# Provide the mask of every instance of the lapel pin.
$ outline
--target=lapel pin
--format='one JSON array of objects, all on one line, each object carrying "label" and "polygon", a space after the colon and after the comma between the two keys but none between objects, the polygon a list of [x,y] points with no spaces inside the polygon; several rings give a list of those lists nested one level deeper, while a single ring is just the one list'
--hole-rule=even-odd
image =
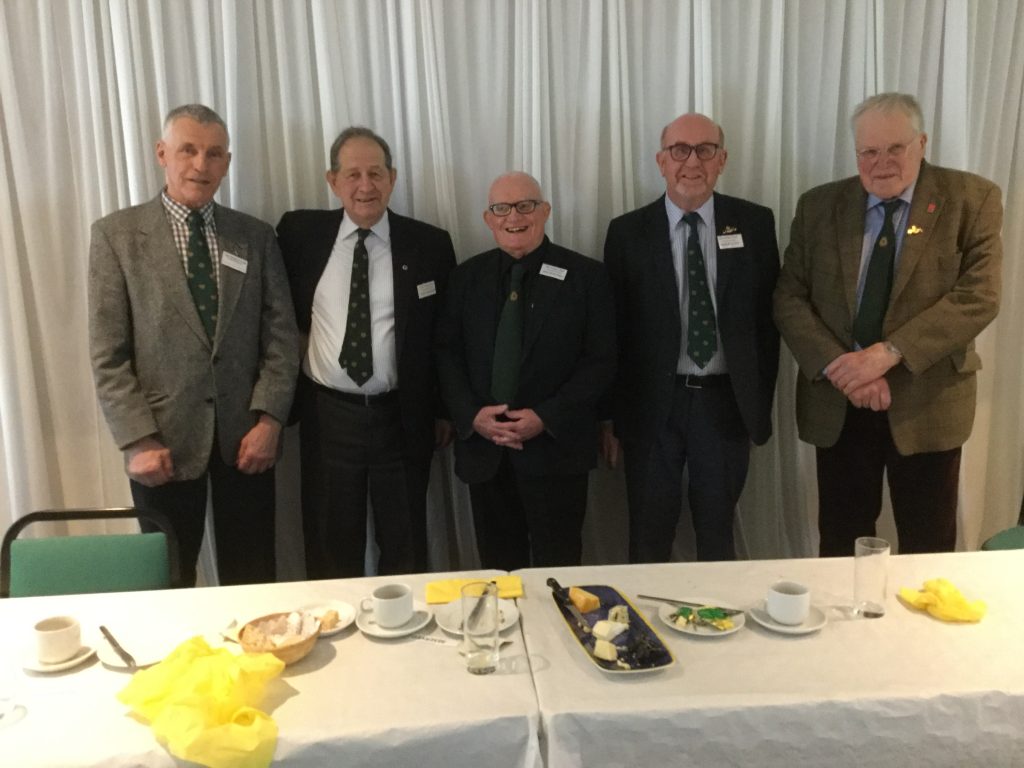
[{"label": "lapel pin", "polygon": [[937,207],[936,203],[932,202],[929,202],[926,209],[929,214],[933,213],[936,211]]},{"label": "lapel pin", "polygon": [[917,226],[913,225],[907,229],[906,234],[909,235],[914,235],[921,234],[924,230]]},{"label": "lapel pin", "polygon": [[722,230],[722,234],[726,235],[729,234],[735,233],[738,231],[736,227],[732,226],[725,226]]}]

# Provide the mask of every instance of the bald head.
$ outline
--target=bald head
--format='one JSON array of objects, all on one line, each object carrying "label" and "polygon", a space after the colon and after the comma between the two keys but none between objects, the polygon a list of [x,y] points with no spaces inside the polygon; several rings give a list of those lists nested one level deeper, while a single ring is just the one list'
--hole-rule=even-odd
[{"label": "bald head", "polygon": [[[495,179],[490,188],[487,208],[484,213],[485,222],[491,230],[498,247],[515,258],[519,258],[535,250],[543,242],[545,225],[552,207],[544,200],[541,186],[535,178],[525,172],[514,171],[503,174]],[[504,215],[499,215],[493,210],[496,204],[506,204],[510,210]],[[516,206],[523,203],[529,209],[532,203],[532,209],[527,213],[520,212]],[[504,213],[505,206],[497,208]]]},{"label": "bald head", "polygon": [[666,194],[672,202],[685,212],[692,212],[699,208],[712,196],[717,179],[725,166],[727,154],[724,144],[724,133],[720,126],[705,115],[690,113],[681,116],[667,125],[662,132],[660,148],[656,156],[659,169],[666,183]]}]

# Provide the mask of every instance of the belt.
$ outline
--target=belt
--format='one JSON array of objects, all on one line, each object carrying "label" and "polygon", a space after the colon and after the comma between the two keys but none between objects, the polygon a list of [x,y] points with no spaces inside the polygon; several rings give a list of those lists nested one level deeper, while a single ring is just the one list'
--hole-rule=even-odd
[{"label": "belt", "polygon": [[702,376],[693,374],[676,374],[676,384],[691,389],[699,389],[718,388],[728,386],[730,379],[728,374],[715,374]]},{"label": "belt", "polygon": [[378,394],[365,394],[345,392],[328,387],[311,380],[316,390],[338,401],[369,407],[389,404],[398,400],[398,389]]}]

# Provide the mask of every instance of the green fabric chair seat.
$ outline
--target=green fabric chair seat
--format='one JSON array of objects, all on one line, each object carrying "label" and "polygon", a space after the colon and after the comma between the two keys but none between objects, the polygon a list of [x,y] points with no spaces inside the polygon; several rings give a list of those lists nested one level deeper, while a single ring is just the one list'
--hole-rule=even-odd
[{"label": "green fabric chair seat", "polygon": [[71,536],[36,539],[19,539],[11,542],[10,597],[65,594],[71,591],[77,593],[90,593],[160,589],[170,587],[170,571],[165,533]]},{"label": "green fabric chair seat", "polygon": [[981,549],[987,551],[1024,549],[1024,526],[1017,526],[994,535],[982,544]]}]

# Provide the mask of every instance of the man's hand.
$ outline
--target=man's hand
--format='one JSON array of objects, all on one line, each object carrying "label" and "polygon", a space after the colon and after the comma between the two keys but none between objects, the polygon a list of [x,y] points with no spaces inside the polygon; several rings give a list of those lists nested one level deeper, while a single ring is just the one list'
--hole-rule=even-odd
[{"label": "man's hand", "polygon": [[544,429],[544,423],[533,409],[526,408],[507,412],[506,416],[509,420],[508,424],[511,425],[512,434],[517,438],[520,445],[542,433]]},{"label": "man's hand", "polygon": [[277,457],[277,448],[282,424],[272,416],[266,413],[262,413],[257,422],[246,434],[241,440],[236,462],[237,469],[246,474],[257,474],[265,471],[273,466]]},{"label": "man's hand", "polygon": [[834,387],[847,396],[862,387],[880,378],[891,368],[898,364],[901,358],[888,350],[881,341],[862,350],[849,352],[839,356],[825,368],[825,374]]},{"label": "man's hand", "polygon": [[619,441],[614,434],[613,423],[610,421],[605,421],[600,424],[598,452],[609,467],[614,469],[617,465],[620,449],[620,445]]},{"label": "man's hand", "polygon": [[152,436],[148,436],[139,440],[132,444],[125,450],[127,458],[127,473],[131,479],[147,487],[154,487],[162,485],[173,479],[174,469],[170,450]]},{"label": "man's hand", "polygon": [[882,377],[864,385],[851,393],[848,398],[855,407],[862,408],[869,408],[874,411],[887,411],[891,404],[891,392],[887,380]]},{"label": "man's hand", "polygon": [[435,419],[435,450],[440,450],[448,446],[452,441],[454,437],[454,427],[451,421],[440,419]]},{"label": "man's hand", "polygon": [[512,427],[513,422],[503,420],[499,422],[498,417],[509,415],[508,406],[504,405],[483,406],[478,412],[473,421],[473,429],[485,439],[498,445],[510,447],[518,450],[522,450],[522,441],[517,435]]}]

